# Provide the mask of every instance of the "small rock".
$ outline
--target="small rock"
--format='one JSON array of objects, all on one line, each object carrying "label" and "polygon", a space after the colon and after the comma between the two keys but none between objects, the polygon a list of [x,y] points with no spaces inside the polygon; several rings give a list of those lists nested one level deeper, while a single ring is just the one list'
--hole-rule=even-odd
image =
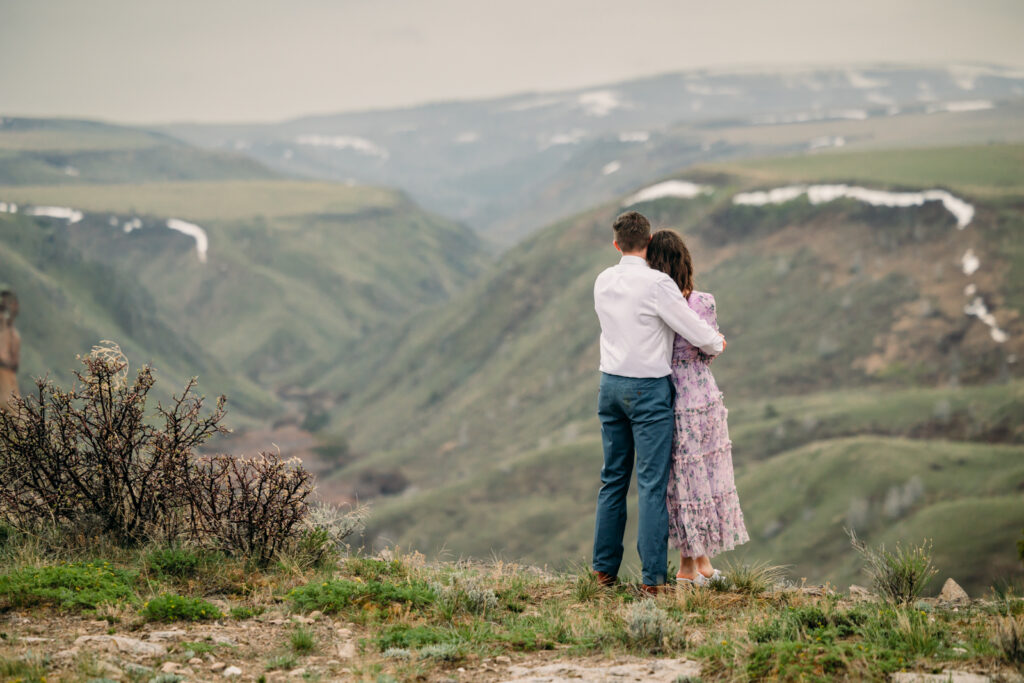
[{"label": "small rock", "polygon": [[229,637],[222,635],[213,635],[212,640],[215,644],[224,645],[232,647],[236,647],[237,643]]},{"label": "small rock", "polygon": [[181,665],[177,662],[167,661],[169,662],[164,662],[160,669],[164,673],[172,673],[179,669]]},{"label": "small rock", "polygon": [[172,629],[174,630],[155,631],[149,632],[149,640],[154,641],[179,640],[187,636],[187,632],[180,629]]},{"label": "small rock", "polygon": [[228,677],[240,676],[242,674],[242,670],[236,666],[231,666],[224,669],[222,673],[223,676]]},{"label": "small rock", "polygon": [[31,636],[21,637],[19,640],[24,643],[34,643],[49,642],[53,640],[53,638]]},{"label": "small rock", "polygon": [[209,667],[211,671],[215,672],[223,670],[226,666],[226,663],[218,661],[214,661],[216,662],[211,663]]},{"label": "small rock", "polygon": [[186,666],[179,669],[174,672],[178,675],[187,677],[194,675],[194,671],[189,667]]},{"label": "small rock", "polygon": [[356,655],[356,647],[354,642],[350,641],[346,641],[338,644],[336,652],[337,657],[341,659],[353,659]]},{"label": "small rock", "polygon": [[188,660],[188,664],[193,666],[202,665],[203,661],[203,660],[197,657],[194,657]]},{"label": "small rock", "polygon": [[866,588],[859,585],[854,584],[849,586],[849,593],[851,598],[859,600],[866,600],[874,597],[872,593]]},{"label": "small rock", "polygon": [[164,646],[157,643],[147,642],[123,636],[95,635],[81,636],[74,641],[74,645],[79,646],[92,642],[104,645],[109,649],[132,654],[146,656],[158,656],[166,654],[167,650]]},{"label": "small rock", "polygon": [[80,651],[80,647],[75,646],[68,649],[62,650],[54,654],[54,659],[65,659],[77,657]]},{"label": "small rock", "polygon": [[309,616],[312,620],[317,620],[323,617],[323,612],[319,610],[314,610],[316,611],[311,612]]},{"label": "small rock", "polygon": [[966,655],[968,651],[964,648],[960,647],[954,647],[950,649],[954,653],[962,655]]},{"label": "small rock", "polygon": [[269,623],[273,625],[282,625],[288,623],[288,620],[281,618],[276,618],[268,620],[268,624]]},{"label": "small rock", "polygon": [[508,656],[503,655],[495,657],[494,661],[499,664],[504,664],[506,665],[511,664],[511,658]]},{"label": "small rock", "polygon": [[352,634],[351,630],[347,628],[342,628],[337,631],[338,638],[346,639],[351,638]]},{"label": "small rock", "polygon": [[315,620],[312,618],[299,615],[293,617],[293,621],[305,625],[313,624]]},{"label": "small rock", "polygon": [[993,679],[988,676],[961,671],[945,670],[940,674],[908,672],[892,673],[890,680],[894,683],[989,683]]},{"label": "small rock", "polygon": [[300,677],[306,674],[306,669],[300,667],[290,671],[288,675],[291,677]]},{"label": "small rock", "polygon": [[124,674],[122,669],[112,662],[105,660],[98,661],[98,668],[106,677],[113,678],[121,678]]},{"label": "small rock", "polygon": [[968,602],[970,599],[968,595],[952,578],[948,578],[944,584],[938,598],[942,601],[953,603]]}]

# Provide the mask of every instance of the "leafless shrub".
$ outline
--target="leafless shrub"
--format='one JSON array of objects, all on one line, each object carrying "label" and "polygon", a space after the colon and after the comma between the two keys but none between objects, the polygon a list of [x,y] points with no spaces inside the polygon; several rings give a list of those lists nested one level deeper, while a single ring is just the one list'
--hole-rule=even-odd
[{"label": "leafless shrub", "polygon": [[365,527],[365,522],[369,515],[369,506],[362,504],[354,506],[339,506],[324,502],[320,502],[310,505],[304,523],[309,530],[324,530],[335,551],[341,552],[347,549],[346,541],[351,535],[363,531]]},{"label": "leafless shrub", "polygon": [[215,434],[227,431],[220,425],[225,413],[225,397],[219,397],[212,412],[203,412],[204,399],[195,393],[196,379],[189,381],[181,395],[147,415],[146,402],[155,380],[150,366],[142,366],[131,383],[127,379],[127,363],[117,346],[108,342],[80,360],[85,368],[75,373],[77,382],[67,392],[45,379],[37,380],[35,396],[17,399],[11,412],[0,412],[0,521],[27,532],[46,524],[80,532],[84,525],[127,546],[152,541],[183,541],[216,545],[228,551],[253,556],[262,563],[283,547],[306,513],[306,499],[312,491],[312,476],[299,465],[268,454],[247,461],[226,456],[196,459],[195,449]]},{"label": "leafless shrub", "polygon": [[264,565],[286,547],[301,524],[308,510],[307,499],[313,488],[313,478],[297,459],[283,460],[275,453],[266,452],[247,460],[223,454],[200,459],[191,467],[188,495],[198,536],[211,540],[225,551],[253,558]]}]

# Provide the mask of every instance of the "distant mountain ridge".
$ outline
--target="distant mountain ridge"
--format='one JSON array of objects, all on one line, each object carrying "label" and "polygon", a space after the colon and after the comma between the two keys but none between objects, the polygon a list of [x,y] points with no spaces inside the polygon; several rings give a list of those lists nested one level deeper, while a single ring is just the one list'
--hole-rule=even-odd
[{"label": "distant mountain ridge", "polygon": [[[469,224],[505,246],[551,222],[622,194],[632,185],[689,164],[749,155],[751,146],[716,132],[720,127],[755,128],[859,123],[933,116],[956,111],[958,116],[979,115],[1024,101],[1024,72],[990,65],[955,65],[947,67],[879,66],[788,70],[705,70],[662,75],[588,88],[546,93],[530,93],[476,101],[439,103],[407,108],[315,116],[262,125],[171,125],[164,129],[171,134],[210,148],[240,151],[286,173],[400,187],[429,209]],[[802,141],[803,147],[843,144],[844,135],[818,133]],[[787,145],[768,141],[762,145],[769,154],[788,150]],[[575,192],[560,192],[567,183],[573,183]],[[960,140],[944,137],[946,145]]]}]

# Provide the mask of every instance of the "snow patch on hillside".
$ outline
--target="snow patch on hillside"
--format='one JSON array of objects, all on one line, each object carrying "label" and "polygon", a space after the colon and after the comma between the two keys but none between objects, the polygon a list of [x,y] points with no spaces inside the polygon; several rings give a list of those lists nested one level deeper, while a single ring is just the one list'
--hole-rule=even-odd
[{"label": "snow patch on hillside", "polygon": [[926,106],[926,113],[933,113],[944,112],[955,113],[979,111],[991,109],[995,107],[994,102],[987,100],[967,100],[963,101],[952,101]]},{"label": "snow patch on hillside", "polygon": [[325,147],[344,150],[351,150],[361,154],[387,159],[390,155],[388,151],[367,139],[355,136],[333,136],[309,134],[297,136],[295,140],[296,144],[318,147]]},{"label": "snow patch on hillside", "polygon": [[715,86],[699,83],[686,83],[685,88],[691,94],[706,96],[738,96],[743,93],[737,88],[728,86]]},{"label": "snow patch on hillside", "polygon": [[45,206],[37,206],[28,208],[25,212],[30,215],[66,220],[69,225],[80,222],[84,217],[83,212],[67,207]]},{"label": "snow patch on hillside", "polygon": [[604,117],[608,115],[615,109],[626,108],[619,94],[611,90],[597,90],[580,94],[577,99],[578,106],[583,109],[585,115],[595,117]]},{"label": "snow patch on hillside", "polygon": [[980,261],[972,249],[968,248],[961,258],[961,264],[963,273],[968,276],[972,275],[980,269]]},{"label": "snow patch on hillside", "polygon": [[808,150],[813,150],[830,147],[843,147],[846,143],[844,136],[822,136],[811,139],[808,145]]},{"label": "snow patch on hillside", "polygon": [[166,221],[166,227],[192,237],[195,239],[198,258],[201,263],[205,263],[207,259],[208,243],[208,239],[206,231],[198,225],[179,219],[171,218]]},{"label": "snow patch on hillside", "polygon": [[872,78],[862,73],[852,69],[848,69],[846,73],[847,80],[852,87],[859,89],[872,89],[882,87],[889,85],[888,81],[881,79]]},{"label": "snow patch on hillside", "polygon": [[608,175],[613,174],[621,169],[621,161],[615,160],[604,165],[602,169],[602,175]]},{"label": "snow patch on hillside", "polygon": [[987,326],[989,327],[991,337],[997,343],[1004,343],[1008,340],[1009,336],[1006,332],[999,327],[995,318],[988,309],[981,296],[975,296],[973,300],[964,307],[964,313],[976,317]]},{"label": "snow patch on hillside", "polygon": [[711,187],[683,180],[670,180],[653,185],[643,189],[626,199],[625,206],[667,197],[690,199],[712,191]]},{"label": "snow patch on hillside", "polygon": [[567,132],[556,134],[550,137],[541,145],[541,149],[545,149],[553,146],[577,144],[586,137],[586,131],[579,129],[573,129]]},{"label": "snow patch on hillside", "polygon": [[618,138],[620,142],[629,143],[646,143],[650,138],[650,134],[646,131],[629,131],[620,133]]},{"label": "snow patch on hillside", "polygon": [[842,184],[836,185],[799,185],[776,188],[772,190],[739,193],[733,197],[734,204],[760,206],[790,201],[806,193],[810,202],[816,204],[824,203],[843,198],[853,199],[877,206],[902,207],[920,206],[929,201],[941,201],[943,205],[955,218],[959,229],[965,228],[973,218],[975,210],[972,205],[944,190],[930,190],[918,192],[892,192]]}]

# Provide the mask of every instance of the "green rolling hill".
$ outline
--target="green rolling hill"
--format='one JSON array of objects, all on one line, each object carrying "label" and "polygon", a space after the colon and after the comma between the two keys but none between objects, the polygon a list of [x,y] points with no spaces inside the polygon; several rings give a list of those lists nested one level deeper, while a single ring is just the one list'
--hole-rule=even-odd
[{"label": "green rolling hill", "polygon": [[201,180],[274,178],[280,176],[263,165],[236,152],[201,150],[161,133],[142,129],[82,120],[9,118],[0,119],[0,184],[52,184],[56,185],[171,180]]},{"label": "green rolling hill", "polygon": [[[0,258],[0,280],[16,288],[23,300],[20,325],[25,339],[25,384],[30,376],[48,373],[65,379],[76,357],[101,339],[119,340],[134,361],[153,360],[176,385],[191,374],[200,374],[205,389],[232,395],[235,426],[289,416],[301,419],[322,413],[334,400],[333,391],[310,397],[293,385],[299,377],[326,373],[325,363],[373,329],[446,299],[473,279],[488,259],[477,236],[465,227],[423,211],[399,191],[329,182],[282,179],[249,159],[191,148],[154,132],[79,122],[31,122],[15,119],[0,127],[0,149],[15,169],[31,168],[22,152],[51,149],[72,153],[117,150],[149,150],[156,154],[183,154],[185,174],[168,174],[135,160],[121,168],[121,175],[83,174],[73,179],[37,178],[37,184],[23,184],[0,171]],[[82,212],[77,220],[30,215],[34,207],[67,207]]]},{"label": "green rolling hill", "polygon": [[[972,478],[991,468],[1001,484],[960,488],[960,477],[925,478],[925,493],[889,525],[864,529],[869,541],[941,535],[927,526],[961,504],[1004,510],[1024,481],[1010,466],[1021,450],[988,445],[1024,443],[1021,385],[1022,323],[1021,196],[1013,181],[1019,145],[900,151],[901,165],[884,175],[886,152],[779,159],[693,169],[683,177],[710,187],[695,199],[664,198],[638,205],[658,226],[678,228],[688,236],[698,269],[698,287],[715,292],[730,350],[714,366],[729,407],[741,491],[755,543],[742,551],[793,566],[813,580],[850,581],[856,569],[843,532],[844,518],[831,510],[788,518],[778,509],[779,493],[764,498],[764,478],[787,482],[785,463],[801,463],[815,447],[833,454],[814,476],[846,493],[832,501],[846,511],[854,497],[872,501],[944,449],[965,449]],[[600,456],[596,435],[597,325],[590,294],[594,276],[614,260],[609,225],[623,205],[617,201],[555,224],[512,249],[461,297],[344,351],[318,385],[340,388],[345,395],[327,431],[345,436],[363,457],[338,473],[339,478],[356,478],[370,471],[399,471],[417,485],[401,496],[379,500],[370,535],[426,550],[563,564],[586,558]],[[872,206],[849,199],[814,205],[805,198],[766,207],[734,205],[737,192],[820,178],[899,192],[943,186],[975,206],[974,220],[962,231],[938,201],[911,208]],[[1017,516],[985,518],[976,543],[989,564],[955,573],[976,588],[1008,568],[999,552],[1011,553]],[[878,457],[903,462],[863,482],[848,481],[840,466],[861,457],[855,437],[870,435]],[[970,285],[1008,337],[1000,344],[982,321],[965,313]],[[805,531],[830,546],[829,562],[790,541]],[[952,549],[945,538],[936,555],[949,570],[968,556],[968,543]],[[967,249],[983,264],[968,276],[961,265]],[[796,507],[809,501],[798,488],[789,497]],[[775,520],[788,525],[783,533],[770,528]]]}]

